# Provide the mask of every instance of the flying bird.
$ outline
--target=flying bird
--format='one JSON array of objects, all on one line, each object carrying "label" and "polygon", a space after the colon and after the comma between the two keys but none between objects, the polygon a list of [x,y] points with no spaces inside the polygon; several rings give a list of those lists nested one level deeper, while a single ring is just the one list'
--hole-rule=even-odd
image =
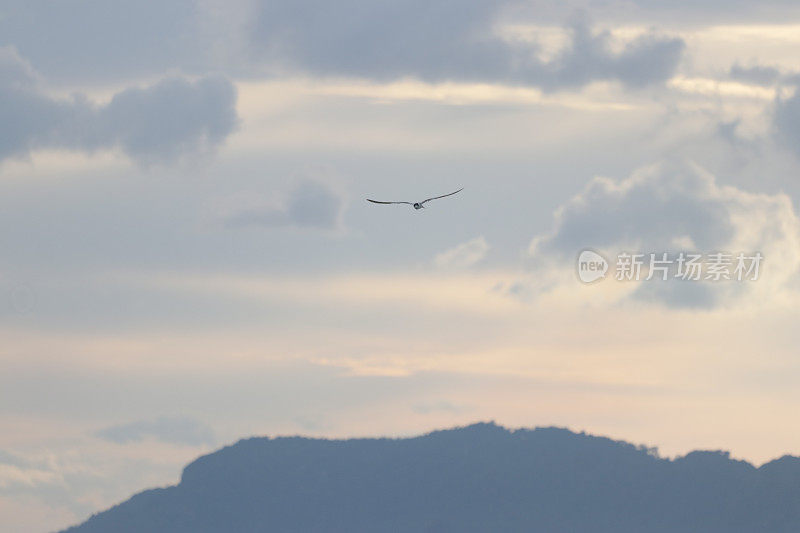
[{"label": "flying bird", "polygon": [[367,201],[378,204],[407,204],[413,206],[415,210],[423,209],[425,207],[424,204],[432,200],[438,199],[453,195],[463,190],[462,188],[454,192],[443,195],[430,198],[424,200],[419,202],[395,201],[380,201],[369,199]]}]

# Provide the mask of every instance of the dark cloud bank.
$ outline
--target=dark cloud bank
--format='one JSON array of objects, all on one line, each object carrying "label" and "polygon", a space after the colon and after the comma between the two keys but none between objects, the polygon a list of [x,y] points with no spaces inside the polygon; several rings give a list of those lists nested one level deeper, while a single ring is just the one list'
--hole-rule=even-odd
[{"label": "dark cloud bank", "polygon": [[[504,40],[495,30],[502,13],[513,4],[505,0],[375,2],[306,0],[281,0],[234,4],[214,17],[213,3],[187,0],[166,4],[146,1],[132,4],[69,0],[60,3],[11,1],[0,13],[0,159],[28,155],[32,150],[51,149],[90,151],[117,148],[142,164],[170,162],[184,154],[216,148],[237,125],[235,87],[225,76],[260,78],[290,73],[386,80],[410,77],[430,81],[473,81],[537,86],[545,90],[575,89],[597,80],[617,81],[630,88],[660,83],[672,76],[685,46],[681,39],[647,34],[616,46],[608,32],[595,31],[584,18],[575,17],[569,26],[569,44],[548,62],[538,58],[539,44]],[[64,99],[48,95],[30,63],[48,80],[89,83],[159,77],[170,71],[202,76],[192,80],[176,75],[150,86],[122,90],[106,105],[96,105],[80,94]]]},{"label": "dark cloud bank", "polygon": [[288,68],[296,68],[324,75],[340,75],[384,79],[412,76],[431,81],[453,80],[502,82],[540,86],[546,90],[579,87],[596,80],[616,80],[628,86],[637,87],[660,82],[671,77],[684,49],[683,40],[649,33],[625,43],[621,51],[612,51],[610,35],[606,32],[595,32],[583,17],[575,17],[569,26],[570,44],[549,62],[537,59],[537,44],[506,42],[495,33],[495,26],[504,8],[513,4],[503,1],[410,0],[400,3],[383,1],[375,2],[348,1],[332,3],[321,0],[300,0],[291,2],[262,2],[254,25],[253,44],[260,53],[282,63]]},{"label": "dark cloud bank", "polygon": [[179,158],[182,154],[207,150],[219,145],[234,129],[238,121],[235,109],[236,90],[229,80],[217,77],[207,77],[192,81],[178,77],[169,78],[148,87],[127,89],[118,93],[105,105],[95,105],[80,94],[65,98],[52,97],[41,90],[33,69],[11,48],[1,48],[0,53],[0,160],[14,156],[23,157],[38,149],[64,149],[91,152],[101,149],[119,148],[130,157],[142,163],[167,162]]},{"label": "dark cloud bank", "polygon": [[787,456],[757,468],[746,462],[731,459],[726,452],[694,452],[673,460],[660,458],[654,450],[557,428],[511,431],[492,424],[480,424],[407,439],[359,439],[335,441],[294,438],[252,438],[199,459],[187,466],[178,486],[146,491],[68,531],[72,533],[122,533],[147,531],[152,533],[362,531],[430,532],[563,531],[603,533],[683,533],[691,531],[710,533],[795,532],[800,519],[800,458]]},{"label": "dark cloud bank", "polygon": [[[432,81],[457,80],[512,83],[539,86],[547,90],[578,87],[595,80],[614,80],[635,87],[661,82],[672,75],[685,47],[683,40],[650,33],[622,44],[621,50],[613,49],[609,33],[594,30],[587,21],[577,18],[568,26],[572,42],[552,61],[537,60],[538,44],[506,41],[496,33],[498,23],[510,21],[508,13],[521,3],[508,0],[409,0],[401,1],[256,0],[252,2],[233,2],[223,10],[213,2],[194,1],[115,3],[92,0],[52,2],[12,0],[0,19],[0,46],[11,45],[53,79],[124,80],[176,70],[198,74],[221,71],[235,77],[256,77],[289,71],[327,76],[352,76],[378,80],[411,77]],[[530,23],[543,22],[541,10],[532,2],[530,12],[514,22]],[[578,5],[558,10],[557,19],[563,22]]]}]

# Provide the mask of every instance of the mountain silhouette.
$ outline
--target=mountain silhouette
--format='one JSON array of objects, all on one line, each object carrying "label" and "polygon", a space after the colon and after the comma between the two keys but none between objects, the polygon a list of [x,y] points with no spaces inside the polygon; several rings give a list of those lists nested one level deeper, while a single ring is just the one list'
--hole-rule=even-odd
[{"label": "mountain silhouette", "polygon": [[697,451],[676,459],[660,458],[654,449],[554,427],[512,430],[490,423],[481,423],[410,438],[330,440],[293,437],[247,439],[196,460],[185,468],[179,485],[145,491],[67,531],[74,533],[424,532],[671,533],[772,533],[800,531],[800,457],[785,456],[757,468],[746,462],[731,459],[726,451]]}]

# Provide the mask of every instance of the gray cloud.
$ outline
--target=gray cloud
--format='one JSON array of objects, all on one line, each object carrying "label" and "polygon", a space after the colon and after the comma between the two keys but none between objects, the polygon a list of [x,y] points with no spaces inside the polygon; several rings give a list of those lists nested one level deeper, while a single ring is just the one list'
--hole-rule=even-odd
[{"label": "gray cloud", "polygon": [[344,202],[341,196],[327,185],[314,181],[307,180],[298,184],[287,197],[278,202],[262,203],[258,205],[240,206],[229,209],[223,218],[229,227],[257,226],[266,227],[290,227],[333,230],[341,226],[344,206]]},{"label": "gray cloud", "polygon": [[192,82],[179,78],[171,78],[145,89],[128,89],[114,96],[109,105],[100,110],[99,120],[103,131],[109,132],[126,153],[137,159],[171,160],[183,153],[203,150],[217,146],[235,129],[238,119],[235,111],[236,93],[234,86],[225,78],[209,77]]},{"label": "gray cloud", "polygon": [[523,77],[548,89],[581,86],[597,80],[616,80],[630,87],[641,87],[669,79],[673,74],[682,55],[685,45],[682,39],[662,37],[653,33],[645,34],[626,43],[621,51],[616,53],[611,51],[611,35],[606,31],[594,32],[584,18],[577,18],[570,26],[572,44],[553,61],[546,63],[535,63],[529,66],[529,72]]},{"label": "gray cloud", "polygon": [[[0,46],[13,45],[51,80],[122,81],[176,70],[196,74],[223,71],[233,76],[258,76],[274,66],[291,66],[338,75],[350,73],[372,77],[410,75],[431,79],[463,78],[496,79],[507,77],[517,61],[527,62],[531,49],[516,50],[492,37],[492,23],[507,12],[506,20],[552,26],[579,9],[608,24],[706,25],[727,22],[787,22],[800,16],[797,3],[787,0],[721,2],[717,0],[662,2],[650,0],[573,0],[569,2],[494,0],[445,0],[396,2],[347,0],[333,3],[316,0],[192,0],[117,2],[96,0],[4,0],[0,13]],[[646,71],[671,54],[657,55],[653,49],[653,63],[640,63]],[[629,65],[637,63],[629,56]]]},{"label": "gray cloud", "polygon": [[583,191],[560,208],[556,214],[556,229],[552,234],[535,240],[535,253],[570,257],[583,248],[604,248],[621,244],[633,248],[649,247],[658,250],[670,250],[675,248],[673,243],[676,238],[688,237],[700,250],[712,249],[730,240],[736,230],[726,207],[715,193],[715,183],[690,165],[678,164],[666,164],[639,173],[621,182],[603,178],[594,178]]},{"label": "gray cloud", "polygon": [[149,421],[138,421],[126,424],[109,427],[96,432],[96,436],[102,439],[119,444],[142,441],[148,438],[152,438],[165,443],[194,446],[209,445],[215,445],[215,439],[213,431],[207,426],[192,418],[180,416],[178,417],[162,417]]},{"label": "gray cloud", "polygon": [[198,18],[200,6],[196,0],[173,0],[166,2],[143,0],[133,3],[96,0],[67,0],[54,3],[46,0],[4,0],[0,15],[0,46],[13,45],[51,79],[122,79],[162,72],[179,64],[188,66],[203,60],[205,55],[200,44]]},{"label": "gray cloud", "polygon": [[118,93],[104,106],[95,105],[79,94],[65,99],[54,98],[39,90],[37,77],[30,65],[11,48],[1,48],[0,53],[0,160],[13,156],[25,156],[35,149],[59,148],[91,152],[96,150],[119,148],[130,157],[144,163],[171,161],[186,153],[209,150],[220,144],[234,129],[238,121],[235,110],[236,92],[232,84],[224,78],[208,77],[193,82],[180,78],[170,78],[145,88],[131,88]]},{"label": "gray cloud", "polygon": [[782,75],[781,71],[777,68],[772,66],[757,65],[747,66],[743,66],[737,63],[730,68],[729,75],[732,79],[748,83],[764,86],[771,86],[775,84],[781,79]]},{"label": "gray cloud", "polygon": [[[594,32],[586,22],[578,19],[570,25],[571,43],[563,53],[549,62],[537,59],[537,44],[505,41],[495,31],[504,14],[519,7],[513,0],[409,0],[401,2],[347,0],[333,3],[322,0],[271,0],[235,1],[229,6],[213,0],[180,0],[166,4],[147,0],[127,5],[90,0],[58,2],[12,0],[0,18],[0,45],[13,45],[51,79],[123,80],[177,70],[199,74],[213,71],[249,77],[288,70],[327,76],[351,76],[382,80],[412,77],[430,81],[456,80],[500,82],[540,86],[548,90],[582,86],[594,80],[617,80],[632,88],[659,82],[671,77],[685,47],[681,39],[662,37],[652,33],[624,44],[621,51],[613,50],[607,32]],[[564,21],[568,9],[536,4],[521,22],[553,24],[551,19]],[[569,11],[582,8],[579,3],[569,6]],[[589,14],[593,5],[582,6]]]},{"label": "gray cloud", "polygon": [[491,81],[536,85],[548,90],[582,86],[594,80],[617,80],[628,86],[638,87],[663,81],[673,74],[684,48],[682,39],[661,37],[651,33],[625,43],[621,51],[613,52],[609,33],[592,31],[585,18],[577,17],[570,26],[570,45],[551,61],[537,59],[537,45],[507,42],[495,34],[495,25],[503,10],[512,4],[503,0],[463,2],[415,0],[401,4],[386,2],[365,3],[356,0],[334,3],[317,0],[302,0],[289,2],[262,2],[255,25],[254,40],[261,49],[262,56],[289,68],[325,75],[342,75],[382,79],[410,76],[432,81],[454,80]]},{"label": "gray cloud", "polygon": [[741,124],[741,118],[728,121],[720,121],[717,125],[717,134],[724,140],[733,145],[737,145],[741,144],[742,140],[737,131]]},{"label": "gray cloud", "polygon": [[6,451],[0,449],[0,464],[10,465],[22,468],[30,466],[28,461],[16,455]]},{"label": "gray cloud", "polygon": [[[533,271],[541,273],[553,268],[570,271],[579,252],[587,248],[601,250],[613,264],[617,253],[671,253],[673,258],[680,251],[708,254],[722,251],[732,253],[750,253],[761,252],[770,265],[767,280],[762,275],[758,283],[780,291],[795,276],[800,265],[800,221],[794,212],[790,199],[783,194],[761,195],[719,185],[714,177],[693,164],[672,162],[641,169],[625,180],[595,178],[578,194],[557,210],[553,232],[535,238],[529,247]],[[746,292],[753,284],[680,281],[672,279],[666,282],[640,282],[632,294],[635,298],[658,302],[671,307],[714,307]],[[548,289],[544,282],[538,285]]]},{"label": "gray cloud", "polygon": [[784,23],[799,16],[797,3],[792,0],[766,0],[762,2],[754,2],[747,0],[675,0],[668,2],[657,0],[636,0],[621,2],[614,0],[602,0],[595,2],[588,0],[577,0],[582,4],[601,12],[608,12],[610,16],[627,20],[657,20],[663,23],[677,23],[685,26],[717,25],[732,22],[750,23],[765,22]]},{"label": "gray cloud", "polygon": [[773,115],[773,123],[778,142],[793,152],[800,159],[800,90],[797,90],[791,97],[783,99],[779,99],[776,103]]},{"label": "gray cloud", "polygon": [[[631,43],[628,52],[612,53],[601,39],[576,36],[573,46],[574,57],[566,62],[544,63],[533,60],[536,48],[512,45],[496,38],[493,32],[495,21],[552,25],[564,21],[572,12],[581,11],[609,26],[620,24],[703,25],[730,22],[788,22],[800,16],[800,8],[790,0],[721,2],[717,0],[665,2],[646,0],[574,0],[570,2],[497,0],[373,2],[355,0],[333,3],[315,0],[174,0],[167,3],[147,0],[131,3],[112,3],[99,0],[5,0],[0,15],[0,46],[13,45],[52,81],[122,81],[174,71],[198,74],[221,71],[233,76],[254,77],[285,67],[323,74],[363,76],[373,78],[412,76],[429,79],[503,80],[555,88],[569,86],[572,65],[582,65],[594,79],[617,79],[629,85],[657,82],[671,72],[682,48],[682,41],[651,36]],[[750,72],[747,66],[732,76],[770,76],[769,72]],[[594,50],[581,49],[580,41],[591,42]]]},{"label": "gray cloud", "polygon": [[[177,69],[195,74],[222,70],[232,75],[255,76],[286,67],[323,75],[342,75],[381,79],[411,76],[427,80],[464,80],[501,81],[534,84],[552,89],[583,84],[594,79],[617,79],[630,86],[661,81],[671,73],[682,49],[682,41],[651,36],[630,43],[621,54],[611,53],[604,34],[592,34],[584,27],[575,26],[572,50],[551,64],[534,60],[536,47],[512,45],[494,35],[494,25],[503,13],[519,7],[513,0],[409,0],[401,2],[346,0],[334,3],[318,0],[178,0],[166,3],[146,0],[133,4],[104,2],[100,0],[66,0],[56,4],[42,0],[8,0],[0,18],[0,46],[13,45],[49,77],[58,80],[123,80]],[[523,22],[542,22],[549,25],[579,8],[591,12],[595,5],[586,1],[558,7],[546,2],[532,2]],[[604,12],[616,6],[601,6]]]}]

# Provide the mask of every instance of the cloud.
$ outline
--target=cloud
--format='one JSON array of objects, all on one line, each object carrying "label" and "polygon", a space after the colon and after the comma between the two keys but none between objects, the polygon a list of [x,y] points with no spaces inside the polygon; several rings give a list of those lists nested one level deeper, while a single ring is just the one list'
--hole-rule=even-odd
[{"label": "cloud", "polygon": [[[50,507],[67,507],[80,516],[92,510],[91,506],[87,506],[75,492],[80,492],[80,483],[93,476],[84,468],[51,453],[38,456],[24,457],[0,450],[0,495],[18,502],[22,499],[29,500],[36,500]],[[4,521],[0,521],[1,528]]]},{"label": "cloud", "polygon": [[307,180],[300,183],[283,200],[267,202],[251,198],[247,200],[248,205],[240,205],[229,208],[223,218],[229,227],[261,226],[269,228],[288,227],[333,230],[341,228],[344,205],[344,200],[338,193],[325,184],[315,181]]},{"label": "cloud", "polygon": [[24,156],[37,149],[62,149],[92,152],[96,150],[119,148],[128,156],[142,163],[170,162],[185,154],[202,152],[216,148],[235,128],[238,120],[235,109],[236,93],[234,86],[225,78],[209,77],[191,81],[181,78],[168,78],[148,87],[126,89],[114,95],[110,102],[102,106],[95,105],[79,94],[63,99],[51,97],[40,90],[38,80],[31,66],[12,48],[0,48],[0,159]]},{"label": "cloud", "polygon": [[732,79],[743,82],[753,84],[764,86],[771,86],[777,83],[782,76],[781,72],[778,68],[771,66],[756,65],[745,67],[737,63],[730,68],[729,75]]},{"label": "cloud", "polygon": [[753,64],[749,66],[743,66],[736,62],[729,70],[729,77],[734,80],[753,85],[758,85],[764,87],[773,87],[777,85],[781,85],[789,88],[800,85],[800,73],[792,70],[784,70],[772,65],[765,65]]},{"label": "cloud", "polygon": [[26,460],[12,453],[0,449],[0,465],[8,465],[17,467],[24,468],[29,466],[29,462]]},{"label": "cloud", "polygon": [[607,32],[593,30],[584,18],[576,18],[568,27],[569,45],[551,61],[540,60],[541,39],[525,42],[504,37],[500,29],[505,22],[542,23],[543,18],[561,20],[577,7],[591,13],[591,5],[555,9],[538,5],[521,20],[506,15],[512,11],[519,15],[519,4],[510,0],[431,0],[411,0],[401,3],[349,0],[333,3],[322,0],[236,0],[225,4],[217,0],[177,0],[168,4],[147,0],[131,5],[96,1],[65,1],[54,6],[51,2],[12,0],[0,18],[0,45],[14,46],[51,80],[125,80],[177,71],[198,74],[221,71],[236,77],[260,77],[289,72],[309,73],[313,75],[388,80],[410,77],[432,82],[459,81],[523,84],[550,90],[579,87],[598,80],[615,80],[634,88],[670,79],[685,47],[680,38],[661,36],[653,32],[619,43]]},{"label": "cloud", "polygon": [[724,205],[720,202],[718,190],[713,178],[690,165],[666,163],[639,170],[627,179],[617,180],[597,176],[589,182],[582,192],[557,209],[555,216],[555,229],[551,234],[534,239],[530,249],[534,255],[541,254],[571,256],[582,248],[594,247],[602,249],[621,244],[629,248],[649,247],[668,248],[676,237],[689,237],[700,249],[708,249],[731,239],[735,229]]},{"label": "cloud", "polygon": [[481,236],[456,246],[437,255],[434,260],[434,264],[438,267],[443,268],[467,268],[472,266],[477,263],[485,257],[490,247],[485,238]]},{"label": "cloud", "polygon": [[238,120],[235,112],[236,92],[231,82],[224,78],[208,77],[192,82],[179,78],[171,78],[146,88],[128,89],[117,94],[106,107],[100,110],[99,120],[103,130],[130,156],[142,160],[170,161],[182,154],[208,150],[221,144],[235,128]]},{"label": "cloud", "polygon": [[619,51],[608,32],[594,32],[584,18],[577,17],[569,27],[569,45],[551,61],[543,61],[537,57],[540,44],[505,40],[495,29],[504,8],[511,6],[511,2],[474,0],[463,2],[414,0],[400,4],[351,0],[334,3],[317,0],[260,2],[254,26],[253,41],[264,61],[281,67],[326,76],[349,76],[383,80],[413,77],[428,81],[482,81],[534,85],[549,90],[578,87],[600,80],[616,80],[627,86],[638,87],[664,81],[672,76],[685,46],[683,40],[649,33],[623,43]]},{"label": "cloud", "polygon": [[36,78],[36,73],[30,64],[22,58],[19,55],[15,49],[11,47],[0,47],[0,87],[22,89],[29,88],[33,83]]},{"label": "cloud", "polygon": [[215,437],[213,431],[207,426],[192,418],[180,416],[178,417],[161,417],[151,421],[138,421],[126,424],[109,427],[96,432],[96,436],[104,440],[120,444],[138,442],[151,438],[165,443],[192,446],[215,445]]},{"label": "cloud", "polygon": [[162,72],[181,63],[187,66],[205,59],[200,32],[199,6],[197,0],[172,0],[168,3],[146,0],[134,3],[112,3],[101,0],[67,0],[55,3],[44,0],[4,0],[0,20],[0,46],[12,44],[44,71],[48,77],[63,79],[122,79]]},{"label": "cloud", "polygon": [[681,58],[685,45],[683,39],[663,37],[651,32],[625,42],[619,52],[612,51],[613,40],[607,31],[594,32],[584,17],[574,19],[570,26],[571,41],[569,46],[550,62],[530,65],[526,79],[547,89],[579,87],[598,80],[616,80],[629,87],[641,87],[665,81],[672,77]]},{"label": "cloud", "polygon": [[[541,273],[555,267],[571,273],[577,253],[587,248],[603,251],[613,260],[619,252],[654,253],[700,252],[706,254],[722,251],[730,252],[763,253],[765,265],[758,283],[666,282],[640,282],[631,293],[636,298],[659,302],[671,307],[714,307],[744,293],[745,287],[758,285],[759,289],[780,292],[796,275],[800,266],[800,221],[794,211],[790,198],[783,194],[753,194],[734,187],[719,185],[714,176],[692,163],[667,162],[638,170],[624,180],[595,177],[580,193],[558,208],[555,214],[553,232],[535,237],[531,244],[530,253],[533,270]],[[693,249],[683,249],[685,244],[692,244]]]},{"label": "cloud", "polygon": [[[578,87],[594,80],[617,80],[631,87],[660,82],[670,76],[683,50],[683,41],[651,34],[625,43],[621,52],[612,48],[608,34],[592,32],[586,24],[572,24],[572,46],[552,63],[538,60],[539,43],[508,42],[496,30],[507,12],[521,13],[519,3],[508,0],[431,0],[411,0],[401,3],[349,0],[333,3],[322,0],[176,0],[167,4],[148,0],[126,5],[93,0],[60,2],[56,5],[42,0],[9,0],[0,18],[0,45],[13,45],[53,80],[123,80],[177,70],[190,73],[224,72],[233,76],[261,76],[293,70],[317,75],[359,77],[382,80],[412,77],[428,81],[449,80],[531,84],[554,90],[567,87]],[[521,22],[543,22],[548,26],[576,9],[593,10],[591,2],[562,6],[534,4]]]},{"label": "cloud", "polygon": [[530,23],[552,26],[579,9],[608,22],[645,27],[661,24],[673,27],[719,24],[734,21],[749,23],[771,21],[784,24],[798,15],[798,7],[788,1],[742,2],[654,2],[650,0],[574,0],[569,2],[494,0],[432,0],[408,0],[402,3],[345,1],[333,3],[316,0],[194,0],[107,2],[100,0],[4,0],[0,22],[0,45],[13,45],[51,80],[120,81],[177,71],[198,74],[223,71],[232,76],[259,76],[286,67],[337,73],[358,72],[372,78],[381,70],[396,78],[398,70],[428,79],[467,75],[482,81],[506,77],[512,68],[535,54],[535,48],[513,46],[495,37],[495,22]]},{"label": "cloud", "polygon": [[800,90],[798,90],[790,97],[776,100],[775,108],[772,117],[775,134],[779,143],[787,148],[800,158]]}]

